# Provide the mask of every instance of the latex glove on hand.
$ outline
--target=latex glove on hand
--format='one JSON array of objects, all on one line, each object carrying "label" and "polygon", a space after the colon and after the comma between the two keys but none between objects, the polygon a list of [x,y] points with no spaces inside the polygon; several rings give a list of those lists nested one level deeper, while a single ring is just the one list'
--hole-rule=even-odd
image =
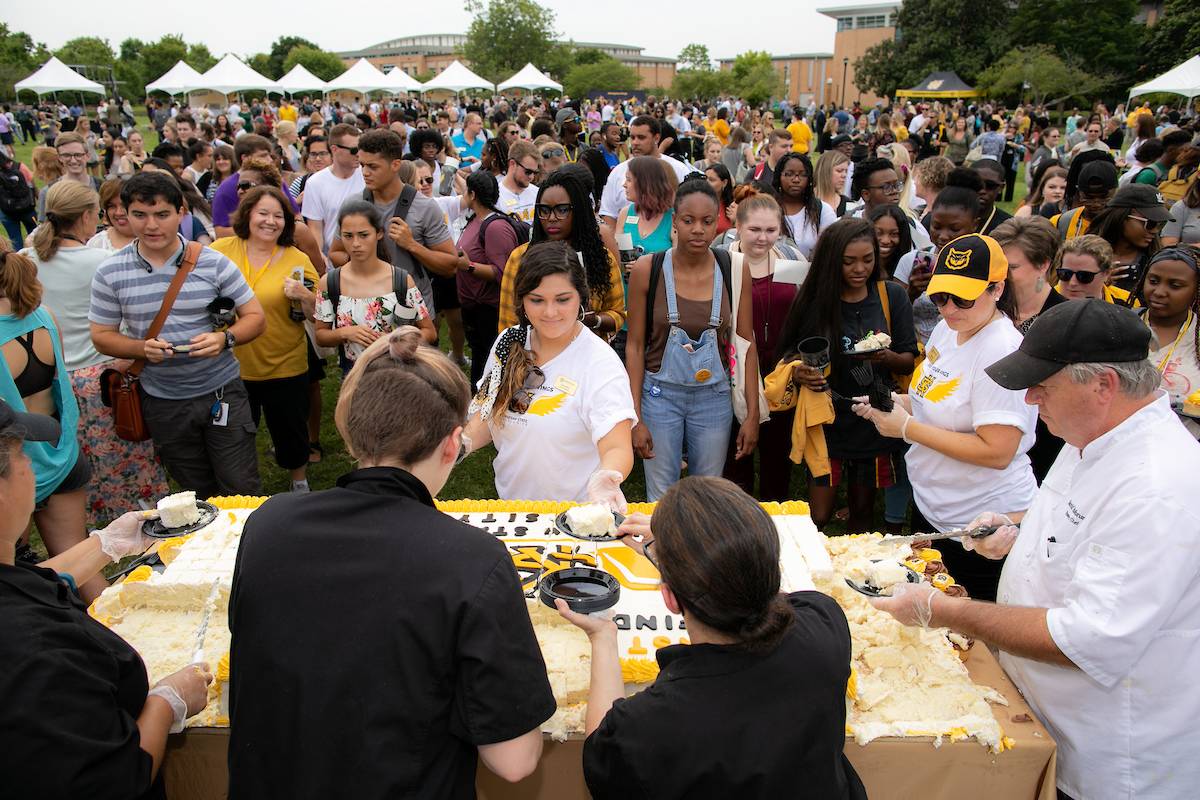
[{"label": "latex glove on hand", "polygon": [[628,509],[626,500],[620,488],[623,477],[620,472],[613,470],[599,469],[589,477],[587,485],[587,496],[590,502],[602,505],[617,513],[625,514]]},{"label": "latex glove on hand", "polygon": [[208,663],[197,663],[189,665],[159,681],[147,695],[161,697],[168,702],[174,713],[174,721],[170,729],[171,734],[181,732],[185,720],[203,710],[208,701],[207,688],[213,679]]},{"label": "latex glove on hand", "polygon": [[597,637],[611,636],[615,640],[617,632],[611,609],[593,614],[582,614],[571,610],[565,600],[560,598],[555,600],[555,606],[560,615],[566,620],[586,633],[591,640]]},{"label": "latex glove on hand", "polygon": [[890,614],[903,625],[910,626],[929,627],[933,615],[932,606],[935,596],[942,594],[929,583],[922,582],[918,584],[903,583],[895,585],[892,590],[892,595],[887,597],[872,598],[868,600],[875,608]]},{"label": "latex glove on hand", "polygon": [[101,550],[115,562],[123,557],[142,553],[157,540],[142,535],[142,526],[145,518],[139,510],[125,513],[100,531],[93,531],[88,535],[98,538]]},{"label": "latex glove on hand", "polygon": [[960,539],[965,550],[976,552],[985,557],[996,560],[1003,558],[1008,554],[1017,539],[1020,530],[1011,518],[1003,514],[994,512],[984,512],[975,518],[967,527],[971,529],[982,527],[997,527],[996,531],[988,536],[976,538],[967,535]]},{"label": "latex glove on hand", "polygon": [[861,402],[855,403],[852,407],[853,413],[872,422],[881,435],[892,438],[905,438],[906,428],[911,419],[911,415],[900,402],[895,402],[897,396],[893,393],[894,406],[892,410],[887,412],[874,408],[867,403]]}]

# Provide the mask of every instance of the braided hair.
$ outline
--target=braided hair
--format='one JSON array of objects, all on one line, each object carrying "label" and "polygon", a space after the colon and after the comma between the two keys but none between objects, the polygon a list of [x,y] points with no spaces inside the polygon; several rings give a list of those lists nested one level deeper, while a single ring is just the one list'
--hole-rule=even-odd
[{"label": "braided hair", "polygon": [[[1195,290],[1190,307],[1194,315],[1200,318],[1200,248],[1189,244],[1181,244],[1160,249],[1151,257],[1137,285],[1133,296],[1139,298],[1144,303],[1144,287],[1152,265],[1158,262],[1170,260],[1177,260],[1186,263],[1192,268],[1196,283]],[[1200,368],[1200,319],[1193,324],[1193,341],[1196,364]]]},{"label": "braided hair", "polygon": [[[567,165],[547,175],[539,187],[536,202],[540,204],[547,189],[557,185],[567,192],[573,210],[571,232],[566,241],[582,258],[588,286],[593,297],[604,299],[612,288],[610,254],[602,241],[593,208],[591,193],[580,175]],[[548,241],[540,219],[535,213],[530,241],[531,247],[535,244]]]}]

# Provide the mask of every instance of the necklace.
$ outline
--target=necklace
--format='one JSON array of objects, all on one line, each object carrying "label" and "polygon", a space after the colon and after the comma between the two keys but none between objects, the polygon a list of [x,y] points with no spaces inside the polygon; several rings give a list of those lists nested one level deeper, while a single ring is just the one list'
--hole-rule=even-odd
[{"label": "necklace", "polygon": [[[1191,324],[1193,315],[1191,310],[1189,310],[1182,325],[1175,339],[1167,353],[1160,361],[1157,366],[1157,370],[1162,373],[1169,362],[1176,348],[1184,336]],[[1154,330],[1149,319],[1149,313],[1146,313],[1146,320],[1147,325],[1151,330],[1153,336]]]},{"label": "necklace", "polygon": [[246,259],[247,281],[252,291],[256,289],[256,286],[273,262],[278,249],[278,245],[273,246],[270,255],[260,268],[256,271],[250,261],[250,246],[248,241],[246,247]]}]

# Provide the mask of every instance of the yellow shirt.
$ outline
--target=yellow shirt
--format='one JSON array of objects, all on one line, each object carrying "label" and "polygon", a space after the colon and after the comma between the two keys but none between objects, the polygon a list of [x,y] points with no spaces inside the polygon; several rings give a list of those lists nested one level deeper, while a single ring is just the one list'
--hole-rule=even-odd
[{"label": "yellow shirt", "polygon": [[303,323],[291,319],[291,301],[283,294],[283,280],[292,276],[293,270],[302,268],[305,279],[316,285],[318,276],[308,256],[294,247],[278,248],[275,259],[267,265],[251,267],[247,254],[246,241],[234,236],[217,239],[210,247],[231,259],[244,276],[264,310],[266,321],[266,330],[253,341],[235,347],[234,353],[240,364],[243,380],[257,381],[293,377],[307,372],[306,332]]},{"label": "yellow shirt", "polygon": [[[1064,213],[1072,216],[1063,240],[1071,239],[1085,234],[1090,226],[1090,221],[1084,218],[1082,211],[1075,213],[1076,209],[1072,209]],[[1062,214],[1057,214],[1050,218],[1051,224],[1057,229]]]},{"label": "yellow shirt", "polygon": [[803,154],[807,154],[810,150],[812,135],[812,130],[803,119],[798,118],[790,124],[786,128],[792,136],[793,146],[793,151]]},{"label": "yellow shirt", "polygon": [[724,147],[728,144],[730,133],[730,127],[727,121],[723,119],[717,119],[712,128],[712,132],[719,140]]},{"label": "yellow shirt", "polygon": [[298,118],[298,112],[296,106],[292,105],[287,106],[282,106],[279,108],[278,115],[280,120],[286,120],[296,122]]},{"label": "yellow shirt", "polygon": [[[515,303],[515,286],[521,259],[530,245],[526,243],[520,245],[511,252],[503,273],[500,292],[498,332],[502,332],[508,328],[519,324]],[[610,271],[610,289],[604,297],[598,299],[593,295],[590,302],[590,310],[596,313],[606,313],[615,321],[618,332],[626,321],[626,306],[621,271],[616,260],[609,251],[608,256]]]}]

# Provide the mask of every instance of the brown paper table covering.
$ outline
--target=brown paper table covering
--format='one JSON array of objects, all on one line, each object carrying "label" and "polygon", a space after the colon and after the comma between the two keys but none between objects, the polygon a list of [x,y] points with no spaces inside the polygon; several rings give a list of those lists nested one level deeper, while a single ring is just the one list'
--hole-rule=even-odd
[{"label": "brown paper table covering", "polygon": [[[878,739],[863,748],[848,738],[845,751],[863,780],[871,800],[1055,800],[1056,746],[1045,729],[1034,717],[1032,722],[1012,722],[1013,716],[1033,714],[987,648],[978,643],[973,646],[965,664],[976,682],[997,688],[1011,704],[992,708],[1006,734],[1016,742],[1014,748],[996,756],[973,740],[945,743],[935,749],[928,739]],[[169,800],[221,800],[227,796],[227,766],[228,728],[195,728],[170,738],[163,770]],[[584,800],[589,797],[582,775],[582,740],[574,739],[564,742],[547,741],[536,773],[518,784],[507,784],[480,765],[477,784],[481,800]]]}]

